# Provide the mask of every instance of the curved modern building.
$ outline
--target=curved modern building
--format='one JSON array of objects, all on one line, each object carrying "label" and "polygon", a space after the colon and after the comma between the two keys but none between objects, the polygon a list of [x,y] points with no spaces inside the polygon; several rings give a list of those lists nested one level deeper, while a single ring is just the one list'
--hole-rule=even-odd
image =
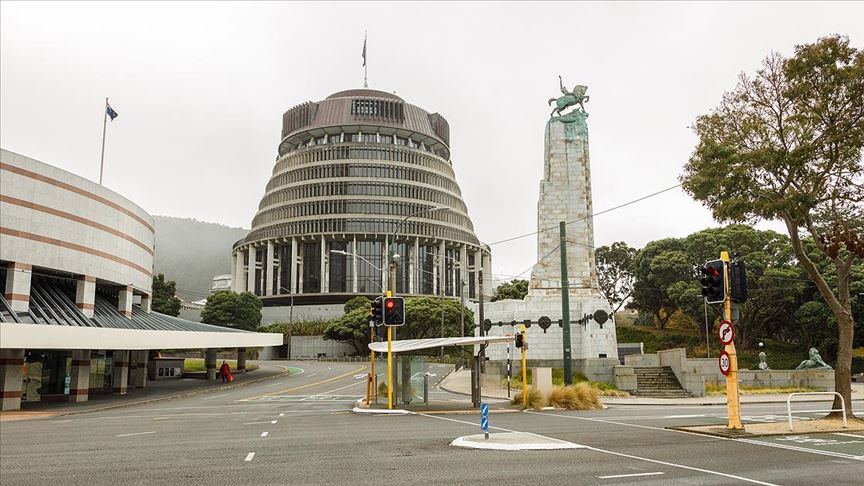
[{"label": "curved modern building", "polygon": [[247,237],[233,245],[233,283],[235,291],[250,291],[261,297],[265,306],[294,304],[341,304],[357,294],[375,295],[387,288],[386,273],[388,245],[400,256],[396,290],[399,295],[431,295],[473,299],[478,293],[482,268],[491,268],[489,249],[478,240],[456,180],[451,158],[449,125],[444,117],[411,104],[393,94],[368,88],[336,92],[322,101],[301,103],[284,113],[277,160]]}]

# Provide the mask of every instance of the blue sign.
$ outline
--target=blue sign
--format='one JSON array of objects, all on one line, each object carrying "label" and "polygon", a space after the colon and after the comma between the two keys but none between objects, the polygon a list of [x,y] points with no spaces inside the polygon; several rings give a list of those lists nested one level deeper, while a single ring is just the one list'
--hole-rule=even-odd
[{"label": "blue sign", "polygon": [[485,432],[488,432],[488,414],[489,410],[488,403],[482,402],[480,407],[481,419],[480,425],[482,430]]},{"label": "blue sign", "polygon": [[482,416],[480,426],[481,424],[481,428],[484,432],[488,432],[488,419],[487,417],[483,417]]}]

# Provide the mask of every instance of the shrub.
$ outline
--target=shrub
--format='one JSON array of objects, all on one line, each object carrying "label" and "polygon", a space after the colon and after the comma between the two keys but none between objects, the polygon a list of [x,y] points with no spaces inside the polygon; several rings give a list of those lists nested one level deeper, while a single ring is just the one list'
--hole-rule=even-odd
[{"label": "shrub", "polygon": [[523,400],[521,391],[514,396],[512,403],[515,404],[521,404],[523,409],[541,410],[546,404],[546,399],[540,391],[533,387],[529,386],[527,390],[526,400]]},{"label": "shrub", "polygon": [[587,382],[581,382],[570,386],[574,389],[576,397],[577,397],[575,403],[578,408],[573,409],[581,410],[602,409],[602,403],[599,397],[599,391]]},{"label": "shrub", "polygon": [[554,387],[549,397],[548,401],[550,406],[561,409],[574,409],[577,398],[576,392],[572,386],[562,386],[558,387]]}]

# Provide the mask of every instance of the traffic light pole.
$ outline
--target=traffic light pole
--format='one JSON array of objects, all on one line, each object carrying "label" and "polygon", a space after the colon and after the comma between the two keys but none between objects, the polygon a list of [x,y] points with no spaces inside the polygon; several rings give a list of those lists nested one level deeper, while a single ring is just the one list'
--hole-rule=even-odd
[{"label": "traffic light pole", "polygon": [[522,378],[522,393],[523,405],[525,405],[527,401],[527,369],[526,365],[527,359],[526,360],[527,342],[527,336],[525,332],[526,328],[524,324],[520,326],[520,333],[523,335],[521,351],[522,353],[521,368]]},{"label": "traffic light pole", "polygon": [[[729,354],[730,368],[726,378],[727,398],[727,406],[728,418],[727,429],[738,430],[744,430],[741,420],[740,409],[737,355],[734,342],[733,340],[729,344],[725,345],[725,351]],[[728,267],[729,261],[729,253],[723,250],[720,257],[724,264],[723,284],[726,288],[724,303],[724,319],[732,323],[731,306],[731,291]]]}]

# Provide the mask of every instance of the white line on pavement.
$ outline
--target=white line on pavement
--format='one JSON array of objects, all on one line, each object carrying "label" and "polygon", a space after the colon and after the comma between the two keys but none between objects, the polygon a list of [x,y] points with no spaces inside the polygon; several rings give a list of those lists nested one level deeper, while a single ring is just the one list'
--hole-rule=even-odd
[{"label": "white line on pavement", "polygon": [[154,431],[147,431],[149,432],[130,433],[126,434],[121,434],[115,436],[119,437],[124,437],[141,435],[152,434],[157,433]]},{"label": "white line on pavement", "polygon": [[275,383],[271,383],[273,384],[266,385],[266,387],[271,387],[280,385],[283,383],[277,382]]},{"label": "white line on pavement", "polygon": [[279,421],[277,420],[273,420],[269,423],[274,424],[275,424]]},{"label": "white line on pavement", "polygon": [[269,433],[270,432],[264,431],[266,432],[262,432],[260,436],[263,437],[267,437]]},{"label": "white line on pavement", "polygon": [[864,439],[864,435],[858,435],[846,433],[836,433],[833,435],[836,435],[852,437]]},{"label": "white line on pavement", "polygon": [[648,473],[640,473],[628,474],[614,475],[598,476],[599,479],[624,478],[631,477],[647,476],[663,475],[663,472],[650,472]]},{"label": "white line on pavement", "polygon": [[257,422],[243,423],[243,425],[254,425],[271,423],[272,422],[262,421],[261,422]]},{"label": "white line on pavement", "polygon": [[279,416],[280,417],[284,416],[284,413],[280,413]]},{"label": "white line on pavement", "polygon": [[244,461],[247,462],[251,462],[255,455],[255,452],[249,452],[245,458]]},{"label": "white line on pavement", "polygon": [[208,400],[222,397],[227,396],[227,392],[226,394],[222,394],[214,396],[207,397],[202,399],[203,400]]},{"label": "white line on pavement", "polygon": [[751,483],[758,484],[765,486],[779,486],[775,484],[764,482],[752,479],[720,472],[693,467],[680,464],[671,463],[617,452],[594,448],[589,446],[588,449],[614,455],[663,465],[700,472],[739,480]]}]

